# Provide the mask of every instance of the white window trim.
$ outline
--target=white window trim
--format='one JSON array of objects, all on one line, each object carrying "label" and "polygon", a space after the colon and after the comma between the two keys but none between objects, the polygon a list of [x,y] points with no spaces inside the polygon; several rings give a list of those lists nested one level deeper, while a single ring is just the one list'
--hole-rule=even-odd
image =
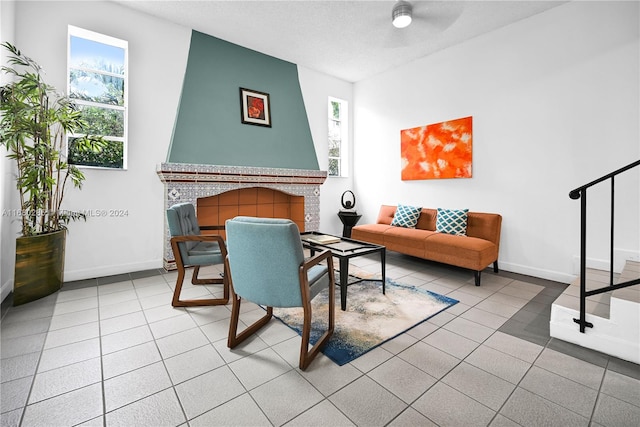
[{"label": "white window trim", "polygon": [[[129,73],[128,52],[129,54],[128,41],[95,32],[71,25],[68,25],[67,43],[67,72],[66,76],[67,82],[67,94],[70,94],[70,80],[69,78],[71,69],[70,65],[71,53],[71,37],[74,36],[117,47],[124,49],[124,66],[125,72],[124,76],[117,74],[105,72],[100,73],[124,78],[124,106],[109,106],[107,107],[124,112],[124,131],[122,137],[110,137],[109,140],[119,141],[123,141],[123,163],[122,168],[112,168],[96,166],[82,165],[74,165],[80,168],[110,170],[127,170],[128,166],[128,101],[129,81],[128,77]],[[73,102],[79,105],[95,105],[104,106],[104,104],[100,104],[89,101],[73,99]],[[76,68],[90,72],[95,72],[95,70],[84,68]],[[81,136],[73,134],[70,136]]]}]

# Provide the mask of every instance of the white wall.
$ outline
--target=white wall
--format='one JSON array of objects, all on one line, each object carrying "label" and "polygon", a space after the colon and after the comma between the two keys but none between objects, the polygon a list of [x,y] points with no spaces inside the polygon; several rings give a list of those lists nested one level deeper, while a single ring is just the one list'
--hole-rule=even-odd
[{"label": "white wall", "polygon": [[[349,117],[352,117],[353,105],[353,84],[303,67],[298,66],[298,71],[301,88],[320,169],[326,171],[328,167],[328,96],[335,97],[347,101],[349,106]],[[341,235],[343,226],[337,214],[342,207],[341,202],[342,193],[347,190],[353,190],[353,172],[343,177],[329,177],[321,187],[320,204],[320,231]],[[349,165],[348,169],[352,171],[353,147],[353,120],[350,120],[348,149],[345,155]],[[359,208],[356,193],[356,209]]]},{"label": "white wall", "polygon": [[38,61],[47,72],[48,81],[60,89],[66,88],[66,41],[68,24],[129,41],[129,124],[128,171],[85,169],[87,179],[81,191],[69,189],[63,204],[65,209],[97,211],[123,210],[129,213],[127,217],[90,217],[86,222],[70,223],[66,249],[65,280],[74,280],[162,267],[162,257],[164,220],[163,187],[155,171],[158,163],[165,162],[179,99],[188,52],[191,29],[175,25],[110,2],[20,2],[16,4],[16,45],[25,53]]},{"label": "white wall", "polygon": [[[15,167],[12,161],[6,158],[7,151],[1,147],[0,152],[0,189],[1,193],[0,200],[0,210],[2,214],[0,218],[0,302],[13,290],[13,283],[15,260],[15,238],[19,229],[19,224],[16,218],[10,215],[13,200],[17,201],[17,193],[14,182]],[[0,41],[15,44],[15,28],[14,24],[15,12],[14,1],[0,1]],[[6,64],[6,51],[3,47],[0,52],[0,63]],[[8,76],[0,73],[0,85],[6,85],[9,81]]]},{"label": "white wall", "polygon": [[[360,223],[375,221],[380,204],[408,203],[430,207],[468,208],[473,211],[495,212],[503,215],[502,236],[499,261],[502,269],[565,282],[571,280],[575,271],[574,258],[579,252],[579,202],[568,198],[570,190],[640,158],[639,109],[639,15],[637,2],[571,2],[399,68],[354,84],[355,134],[354,165],[355,186],[365,215]],[[473,179],[400,181],[400,130],[473,115]],[[617,252],[636,258],[640,252],[638,171],[622,179],[616,195],[623,198],[618,209],[616,245]],[[589,208],[590,224],[601,226],[604,231],[590,230],[588,258],[595,262],[608,258],[608,205]],[[607,195],[608,191],[599,190],[589,197],[590,202]]]}]

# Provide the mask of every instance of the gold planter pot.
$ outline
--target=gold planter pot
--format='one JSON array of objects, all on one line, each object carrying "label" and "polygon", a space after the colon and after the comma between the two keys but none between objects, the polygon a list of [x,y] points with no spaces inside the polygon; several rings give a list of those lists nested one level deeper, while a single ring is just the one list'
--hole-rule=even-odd
[{"label": "gold planter pot", "polygon": [[56,232],[35,236],[16,238],[16,255],[13,296],[13,305],[15,306],[27,303],[49,295],[59,290],[63,283],[64,261],[66,230],[61,230]]}]

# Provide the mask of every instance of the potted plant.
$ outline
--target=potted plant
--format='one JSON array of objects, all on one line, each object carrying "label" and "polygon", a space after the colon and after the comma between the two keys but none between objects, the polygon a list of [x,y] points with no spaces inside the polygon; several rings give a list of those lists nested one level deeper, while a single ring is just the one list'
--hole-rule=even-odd
[{"label": "potted plant", "polygon": [[[16,256],[13,303],[19,305],[48,295],[60,289],[63,280],[66,227],[70,220],[87,219],[83,213],[61,210],[67,184],[71,183],[79,189],[86,177],[78,168],[66,162],[65,145],[67,132],[82,132],[86,125],[75,106],[67,96],[57,92],[55,88],[43,81],[43,70],[35,61],[24,55],[14,46],[9,43],[1,43],[9,51],[8,64],[0,70],[11,77],[11,81],[0,88],[1,113],[0,126],[0,144],[7,149],[7,157],[14,160],[17,168],[16,181],[20,199],[20,210],[11,212],[21,220],[21,236],[16,239]],[[82,150],[100,151],[105,143],[102,138],[87,135],[75,141]]]}]

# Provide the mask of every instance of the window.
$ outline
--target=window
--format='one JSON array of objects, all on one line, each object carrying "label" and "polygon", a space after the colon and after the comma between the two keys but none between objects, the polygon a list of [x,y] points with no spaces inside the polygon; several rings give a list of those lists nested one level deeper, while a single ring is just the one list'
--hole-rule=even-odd
[{"label": "window", "polygon": [[341,177],[347,175],[346,165],[348,118],[348,102],[335,98],[329,97],[328,108],[328,176]]},{"label": "window", "polygon": [[88,124],[83,133],[103,136],[107,143],[99,152],[81,152],[74,148],[74,142],[80,134],[67,134],[68,162],[80,166],[88,166],[121,169],[126,169],[128,84],[127,80],[128,68],[128,42],[69,25],[68,38],[68,94]]}]

